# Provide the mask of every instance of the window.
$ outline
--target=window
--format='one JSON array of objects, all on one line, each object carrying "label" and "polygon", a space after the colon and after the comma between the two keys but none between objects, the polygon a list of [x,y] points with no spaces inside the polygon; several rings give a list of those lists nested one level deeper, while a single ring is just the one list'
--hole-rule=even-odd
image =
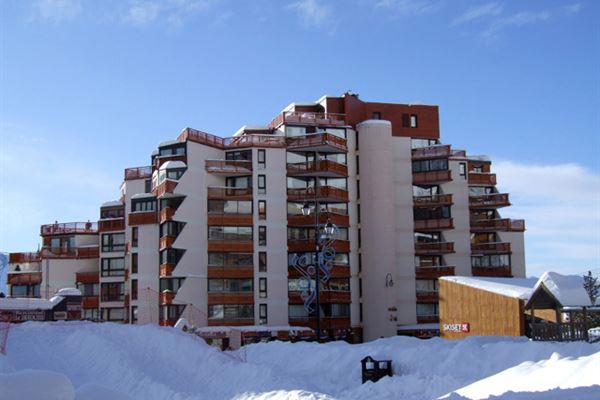
[{"label": "window", "polygon": [[267,278],[259,278],[259,297],[262,298],[266,298],[267,296]]},{"label": "window", "polygon": [[251,267],[254,265],[253,260],[253,253],[236,253],[214,252],[208,252],[208,265],[211,267]]},{"label": "window", "polygon": [[84,297],[91,296],[98,296],[99,294],[99,284],[97,283],[77,283],[77,289],[79,289]]},{"label": "window", "polygon": [[253,241],[253,227],[239,226],[208,226],[208,240],[214,240],[237,241]]},{"label": "window", "polygon": [[435,279],[427,279],[429,280],[422,279],[418,279],[414,282],[416,282],[416,292],[419,293],[437,293],[438,291],[438,281]]},{"label": "window", "polygon": [[459,175],[465,177],[466,177],[466,163],[459,163]]},{"label": "window", "polygon": [[124,216],[124,207],[122,206],[118,206],[116,207],[111,207],[101,208],[101,219],[116,218],[123,218]]},{"label": "window", "polygon": [[258,212],[259,220],[265,220],[266,218],[266,200],[259,200],[258,203]]},{"label": "window", "polygon": [[381,112],[380,112],[377,111],[372,113],[372,119],[379,120],[381,119]]},{"label": "window", "polygon": [[424,268],[441,266],[442,264],[442,260],[441,256],[416,256],[415,259],[415,266]]},{"label": "window", "polygon": [[247,279],[208,279],[208,291],[211,292],[253,292],[253,281],[252,277]]},{"label": "window", "polygon": [[360,190],[360,179],[357,179],[356,183],[357,193],[357,200],[360,200],[361,195]]},{"label": "window", "polygon": [[410,117],[410,128],[416,128],[418,127],[417,120],[417,115],[411,114]]},{"label": "window", "polygon": [[102,316],[102,320],[107,321],[122,321],[125,319],[125,315],[124,308],[102,308],[101,310]]},{"label": "window", "polygon": [[471,256],[472,267],[486,268],[503,267],[510,267],[510,254],[497,254],[494,255]]},{"label": "window", "polygon": [[265,226],[259,226],[258,238],[259,242],[259,246],[266,246],[267,244],[267,227]]},{"label": "window", "polygon": [[438,304],[436,303],[417,303],[416,306],[416,311],[417,317],[436,317],[439,315],[438,308]]},{"label": "window", "polygon": [[359,278],[359,298],[362,298],[362,292],[363,294],[362,285],[362,278]]},{"label": "window", "polygon": [[266,176],[264,175],[258,175],[258,194],[266,194]]},{"label": "window", "polygon": [[180,288],[185,280],[185,278],[161,278],[160,281],[160,291],[162,292],[167,291],[177,293]]},{"label": "window", "polygon": [[440,189],[438,185],[423,185],[419,186],[415,185],[413,187],[413,196],[419,197],[422,196],[432,196],[436,195],[440,193]]},{"label": "window", "polygon": [[356,175],[359,175],[360,173],[360,168],[359,155],[356,155]]},{"label": "window", "polygon": [[252,183],[252,177],[250,176],[244,176],[240,177],[227,177],[225,181],[227,187],[244,188],[250,188],[253,186]]},{"label": "window", "polygon": [[350,317],[350,304],[343,304],[329,303],[327,304],[321,304],[321,312],[323,316],[328,317]]},{"label": "window", "polygon": [[208,305],[208,319],[249,319],[254,318],[254,306],[244,304],[240,305],[230,304],[232,305],[226,304],[228,305]]},{"label": "window", "polygon": [[259,149],[258,152],[258,168],[261,169],[265,169],[266,167],[266,150],[262,149]]},{"label": "window", "polygon": [[421,160],[412,162],[412,171],[416,173],[417,172],[423,172],[444,170],[448,170],[448,159],[435,159],[431,160]]},{"label": "window", "polygon": [[267,309],[267,304],[259,304],[259,323],[260,325],[264,325],[268,324]]},{"label": "window", "polygon": [[145,193],[151,193],[152,191],[152,180],[150,179],[148,179],[144,181],[145,187]]},{"label": "window", "polygon": [[132,279],[131,284],[131,300],[137,300],[138,296],[138,280],[136,279]]},{"label": "window", "polygon": [[40,297],[40,285],[11,285],[10,289],[10,293],[11,297]]},{"label": "window", "polygon": [[101,283],[101,301],[124,301],[124,282],[111,282],[109,283]]},{"label": "window", "polygon": [[159,150],[159,156],[168,156],[181,155],[185,155],[185,149],[186,151],[185,143],[181,143],[183,144],[177,144],[167,147],[160,147]]},{"label": "window", "polygon": [[303,136],[307,133],[305,127],[300,127],[286,126],[285,129],[285,133],[287,137]]},{"label": "window", "polygon": [[114,233],[112,234],[102,234],[102,252],[109,252],[124,251],[125,247],[125,233]]},{"label": "window", "polygon": [[91,320],[96,321],[100,319],[99,315],[100,317],[99,311],[96,307],[92,309],[82,309],[82,319],[87,320]]},{"label": "window", "polygon": [[358,256],[358,272],[360,273],[362,270],[362,254],[359,253]]},{"label": "window", "polygon": [[259,252],[259,272],[267,272],[267,252]]},{"label": "window", "polygon": [[138,227],[132,227],[131,229],[132,243],[132,247],[138,247]]},{"label": "window", "polygon": [[130,320],[132,324],[136,324],[138,320],[138,307],[136,306],[132,306],[131,309],[131,318]]},{"label": "window", "polygon": [[251,161],[252,159],[252,151],[250,150],[244,150],[240,151],[234,151],[226,152],[225,156],[226,160],[245,161]]},{"label": "window", "polygon": [[483,173],[483,166],[481,165],[473,165],[471,168],[471,172],[478,173]]},{"label": "window", "polygon": [[160,237],[166,236],[170,236],[177,237],[185,225],[185,223],[184,222],[174,221],[167,221],[160,226]]},{"label": "window", "polygon": [[160,252],[159,256],[160,262],[160,264],[177,264],[185,252],[185,250],[181,249],[177,249],[169,248]]},{"label": "window", "polygon": [[355,133],[355,150],[358,151],[359,149],[359,133],[357,130]]},{"label": "window", "polygon": [[350,282],[348,278],[332,278],[325,283],[322,283],[321,286],[323,290],[332,291],[350,292]]},{"label": "window", "polygon": [[362,302],[360,303],[359,304],[359,314],[360,322],[363,322],[363,306]]},{"label": "window", "polygon": [[148,212],[155,211],[156,209],[156,200],[153,198],[143,198],[141,199],[132,199],[132,211],[135,212]]},{"label": "window", "polygon": [[131,273],[133,274],[137,274],[138,272],[138,254],[136,253],[132,253],[131,256]]},{"label": "window", "polygon": [[125,276],[125,263],[124,258],[101,258],[101,276],[105,277],[108,276]]},{"label": "window", "polygon": [[184,310],[186,306],[187,305],[164,305],[166,306],[162,306],[162,316],[164,320],[168,320],[175,321],[179,319]]}]

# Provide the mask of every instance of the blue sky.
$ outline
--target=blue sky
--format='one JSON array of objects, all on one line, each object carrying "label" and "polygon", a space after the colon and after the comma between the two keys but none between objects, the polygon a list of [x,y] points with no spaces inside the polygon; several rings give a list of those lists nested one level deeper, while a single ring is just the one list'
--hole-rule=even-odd
[{"label": "blue sky", "polygon": [[124,167],[146,165],[156,144],[176,137],[183,127],[190,126],[227,137],[244,124],[265,124],[291,101],[312,101],[324,94],[338,95],[351,89],[367,101],[439,104],[442,141],[472,153],[492,156],[500,190],[510,192],[514,206],[501,212],[508,217],[525,217],[528,272],[535,275],[546,269],[576,273],[600,268],[600,32],[600,3],[593,1],[569,1],[331,0],[248,1],[222,0],[109,1],[63,0],[19,1],[4,0],[0,5],[0,251],[25,251],[37,248],[40,223],[97,219],[99,203],[116,198]]}]

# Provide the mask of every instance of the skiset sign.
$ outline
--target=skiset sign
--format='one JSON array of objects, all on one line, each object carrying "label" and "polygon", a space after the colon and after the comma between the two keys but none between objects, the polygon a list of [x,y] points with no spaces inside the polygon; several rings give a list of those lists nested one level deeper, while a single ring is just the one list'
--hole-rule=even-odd
[{"label": "skiset sign", "polygon": [[454,324],[443,324],[442,327],[443,331],[454,332],[461,332],[465,333],[470,331],[470,327],[469,323],[458,323]]}]

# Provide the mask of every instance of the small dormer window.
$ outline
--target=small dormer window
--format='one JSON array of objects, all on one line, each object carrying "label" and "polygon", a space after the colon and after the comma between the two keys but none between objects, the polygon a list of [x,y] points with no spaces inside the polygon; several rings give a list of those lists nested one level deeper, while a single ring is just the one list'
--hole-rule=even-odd
[{"label": "small dormer window", "polygon": [[418,127],[417,116],[418,115],[411,114],[410,117],[410,128],[416,128]]}]

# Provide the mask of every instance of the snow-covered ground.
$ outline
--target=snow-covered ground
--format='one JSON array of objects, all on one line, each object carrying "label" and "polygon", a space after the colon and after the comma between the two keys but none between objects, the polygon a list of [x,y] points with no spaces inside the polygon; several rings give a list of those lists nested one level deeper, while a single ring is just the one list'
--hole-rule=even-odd
[{"label": "snow-covered ground", "polygon": [[[358,345],[337,342],[325,344],[273,342],[248,346],[235,352],[221,352],[208,346],[199,338],[172,328],[86,323],[27,323],[11,327],[6,356],[0,355],[0,399],[59,399],[63,400],[132,399],[237,399],[286,399],[319,400],[342,399],[434,399],[446,395],[450,399],[500,399],[504,400],[545,399],[600,400],[600,344],[530,342],[522,338],[479,337],[458,341],[435,339],[424,341],[411,338],[395,337]],[[361,384],[360,360],[366,355],[393,360],[394,376],[384,378],[376,383]]]}]

